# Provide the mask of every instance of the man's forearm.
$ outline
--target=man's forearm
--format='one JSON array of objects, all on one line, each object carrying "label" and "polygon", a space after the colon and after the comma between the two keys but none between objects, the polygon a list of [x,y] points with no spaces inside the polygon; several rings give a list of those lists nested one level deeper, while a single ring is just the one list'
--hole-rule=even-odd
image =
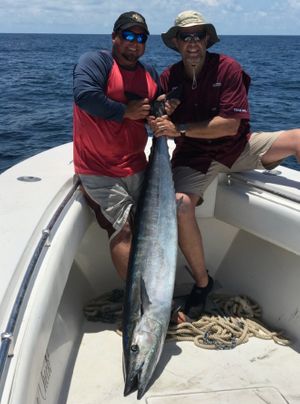
[{"label": "man's forearm", "polygon": [[217,116],[208,121],[204,121],[193,123],[187,123],[186,128],[186,135],[187,137],[203,139],[215,139],[227,136],[233,136],[237,133],[240,123],[240,119],[229,118],[225,118]]}]

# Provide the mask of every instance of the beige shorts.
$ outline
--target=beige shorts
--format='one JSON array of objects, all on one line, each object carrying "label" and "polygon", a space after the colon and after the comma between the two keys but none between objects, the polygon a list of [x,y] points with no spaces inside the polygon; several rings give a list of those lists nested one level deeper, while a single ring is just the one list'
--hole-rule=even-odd
[{"label": "beige shorts", "polygon": [[282,162],[281,161],[275,162],[267,166],[263,166],[261,160],[263,156],[270,148],[274,142],[283,131],[278,131],[274,132],[253,132],[244,150],[235,162],[230,168],[216,161],[212,162],[206,174],[192,168],[184,166],[175,167],[173,170],[174,183],[176,192],[199,195],[198,196],[202,199],[205,190],[219,173],[225,173],[245,171],[255,169],[272,169]]},{"label": "beige shorts", "polygon": [[92,208],[101,227],[107,230],[110,240],[117,235],[127,221],[132,222],[142,187],[144,178],[144,171],[131,176],[119,178],[105,176],[85,175],[79,175],[83,189],[84,194],[90,207]]}]

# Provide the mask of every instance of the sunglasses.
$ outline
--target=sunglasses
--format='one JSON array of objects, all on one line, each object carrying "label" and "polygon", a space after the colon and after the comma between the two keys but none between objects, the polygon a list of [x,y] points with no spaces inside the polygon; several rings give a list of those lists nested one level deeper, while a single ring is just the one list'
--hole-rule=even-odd
[{"label": "sunglasses", "polygon": [[178,34],[178,38],[184,42],[191,42],[192,40],[197,41],[195,42],[202,41],[206,36],[206,32],[204,31],[199,31],[194,33],[180,32]]},{"label": "sunglasses", "polygon": [[141,33],[135,33],[131,31],[122,31],[121,34],[122,38],[127,41],[132,42],[133,42],[136,40],[139,44],[143,44],[147,41],[148,37],[147,34]]}]

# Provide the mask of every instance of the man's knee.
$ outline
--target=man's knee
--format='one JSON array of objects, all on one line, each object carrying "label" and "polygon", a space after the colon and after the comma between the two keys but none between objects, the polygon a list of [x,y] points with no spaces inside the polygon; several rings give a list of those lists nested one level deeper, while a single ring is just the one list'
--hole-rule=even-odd
[{"label": "man's knee", "polygon": [[300,150],[300,129],[295,129],[294,131],[293,129],[291,136],[292,136],[295,149],[296,152],[299,156]]},{"label": "man's knee", "polygon": [[300,129],[292,129],[290,130],[282,131],[273,143],[272,145],[262,158],[262,162],[265,167],[269,169],[269,165],[274,163],[280,163],[280,161],[287,157],[294,155],[300,160]]},{"label": "man's knee", "polygon": [[292,129],[283,132],[284,145],[283,148],[285,147],[290,151],[289,155],[294,155],[298,157],[298,161],[300,158],[300,129]]},{"label": "man's knee", "polygon": [[195,195],[190,195],[182,193],[178,193],[176,194],[177,206],[177,212],[178,220],[182,219],[185,220],[185,218],[189,216],[191,217],[195,215],[195,209],[199,200],[199,197]]},{"label": "man's knee", "polygon": [[111,241],[112,245],[114,245],[120,243],[130,243],[132,238],[132,233],[131,226],[129,222],[126,222],[122,228],[115,236]]}]

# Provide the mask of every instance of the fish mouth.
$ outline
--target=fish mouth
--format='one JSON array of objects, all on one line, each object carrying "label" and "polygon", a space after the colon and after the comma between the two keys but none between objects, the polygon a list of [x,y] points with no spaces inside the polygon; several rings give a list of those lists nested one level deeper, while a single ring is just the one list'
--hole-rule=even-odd
[{"label": "fish mouth", "polygon": [[139,385],[138,388],[137,399],[140,400],[144,394],[147,388],[147,385],[142,385],[144,386]]},{"label": "fish mouth", "polygon": [[137,399],[140,400],[144,394],[147,389],[147,387],[148,383],[144,383],[141,379],[142,370],[141,369],[132,377],[127,377],[125,382],[124,395],[125,396],[126,396],[137,390]]},{"label": "fish mouth", "polygon": [[125,382],[124,395],[125,396],[126,396],[135,391],[138,389],[141,371],[140,369],[132,375],[129,374],[126,378]]},{"label": "fish mouth", "polygon": [[124,397],[137,390],[137,399],[140,400],[147,390],[151,381],[154,368],[147,363],[147,361],[145,361],[134,368],[134,366],[128,373],[125,379]]},{"label": "fish mouth", "polygon": [[137,390],[137,400],[141,399],[147,389],[150,380],[152,375],[152,372],[150,375],[146,372],[145,371],[144,367],[145,361],[141,362],[143,363],[136,364],[131,368],[126,377],[125,382],[124,392],[124,396],[126,396]]}]

